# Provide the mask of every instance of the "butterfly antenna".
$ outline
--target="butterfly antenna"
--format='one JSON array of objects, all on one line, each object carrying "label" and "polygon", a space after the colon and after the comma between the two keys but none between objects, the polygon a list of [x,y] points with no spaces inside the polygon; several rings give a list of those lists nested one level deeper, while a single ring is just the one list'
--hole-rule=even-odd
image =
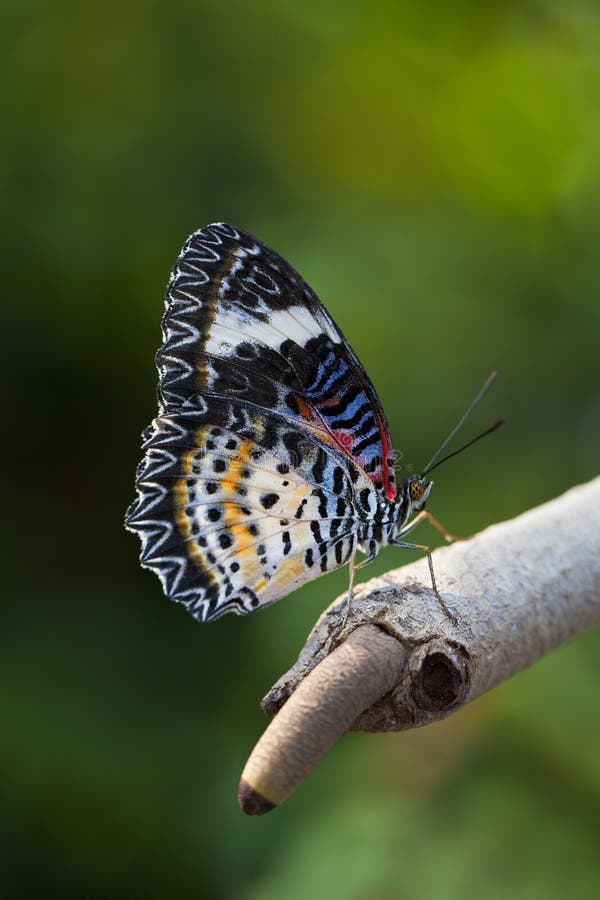
[{"label": "butterfly antenna", "polygon": [[458,450],[436,463],[435,462],[467,420],[479,403],[491,388],[497,376],[497,372],[492,372],[481,389],[471,403],[456,425],[429,461],[423,471],[422,475],[426,474],[443,461],[460,452],[465,449],[477,440],[499,427],[502,422],[500,421],[464,446],[461,450]]},{"label": "butterfly antenna", "polygon": [[460,453],[484,437],[494,432],[505,423],[505,419],[500,419],[491,426],[464,445],[460,448],[448,454],[432,466],[428,467],[423,474],[426,474],[436,468],[444,462]]}]

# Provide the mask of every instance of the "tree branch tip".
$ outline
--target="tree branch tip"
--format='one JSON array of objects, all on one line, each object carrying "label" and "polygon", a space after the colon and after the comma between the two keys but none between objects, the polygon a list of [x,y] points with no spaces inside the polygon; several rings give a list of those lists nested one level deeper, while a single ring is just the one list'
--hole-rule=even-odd
[{"label": "tree branch tip", "polygon": [[239,784],[238,791],[238,802],[241,809],[246,815],[253,816],[258,816],[263,815],[275,808],[277,805],[267,799],[254,789],[244,777],[242,777]]}]

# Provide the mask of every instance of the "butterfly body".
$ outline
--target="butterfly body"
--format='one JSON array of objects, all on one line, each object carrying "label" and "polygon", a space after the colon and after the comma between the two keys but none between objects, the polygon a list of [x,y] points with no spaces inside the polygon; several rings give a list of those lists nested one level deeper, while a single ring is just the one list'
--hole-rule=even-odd
[{"label": "butterfly body", "polygon": [[423,482],[416,493],[413,479],[396,486],[391,439],[381,404],[361,364],[320,301],[290,265],[262,242],[240,230],[220,223],[194,233],[183,248],[168,285],[162,344],[156,358],[159,373],[158,416],[144,434],[144,456],[136,476],[138,496],[127,513],[126,525],[142,537],[141,564],[157,572],[167,595],[180,602],[197,618],[206,622],[228,612],[245,613],[267,605],[319,575],[353,561],[358,550],[372,558],[383,545],[394,542],[426,500],[433,482]]}]

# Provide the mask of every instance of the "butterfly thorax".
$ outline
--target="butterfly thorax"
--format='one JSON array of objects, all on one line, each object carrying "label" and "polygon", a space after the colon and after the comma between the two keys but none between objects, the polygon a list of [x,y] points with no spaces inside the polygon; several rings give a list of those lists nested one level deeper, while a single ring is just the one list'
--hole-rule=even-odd
[{"label": "butterfly thorax", "polygon": [[388,500],[380,491],[373,491],[371,496],[373,507],[369,515],[362,520],[359,532],[359,549],[371,556],[376,555],[382,546],[394,543],[400,533],[415,515],[423,509],[434,483],[418,476],[414,476],[399,485],[397,498]]},{"label": "butterfly thorax", "polygon": [[361,550],[370,555],[376,555],[381,547],[392,543],[398,531],[406,521],[407,517],[410,513],[410,509],[407,505],[401,492],[396,500],[389,500],[379,492],[373,491],[373,498],[376,505],[375,510],[361,521],[358,536],[358,543]]}]

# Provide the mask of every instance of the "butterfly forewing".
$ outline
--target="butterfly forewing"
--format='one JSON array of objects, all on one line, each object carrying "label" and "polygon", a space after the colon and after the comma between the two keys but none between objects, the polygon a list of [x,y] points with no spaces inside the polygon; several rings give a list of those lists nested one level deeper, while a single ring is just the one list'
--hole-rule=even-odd
[{"label": "butterfly forewing", "polygon": [[323,432],[322,438],[353,458],[376,486],[392,500],[395,495],[391,440],[385,417],[374,388],[343,335],[318,298],[289,263],[253,236],[227,225],[215,225],[194,233],[186,244],[175,267],[168,290],[163,329],[164,343],[156,358],[161,378],[159,391],[166,410],[178,411],[184,403],[193,405],[198,395],[207,393],[236,398],[291,417]]}]

